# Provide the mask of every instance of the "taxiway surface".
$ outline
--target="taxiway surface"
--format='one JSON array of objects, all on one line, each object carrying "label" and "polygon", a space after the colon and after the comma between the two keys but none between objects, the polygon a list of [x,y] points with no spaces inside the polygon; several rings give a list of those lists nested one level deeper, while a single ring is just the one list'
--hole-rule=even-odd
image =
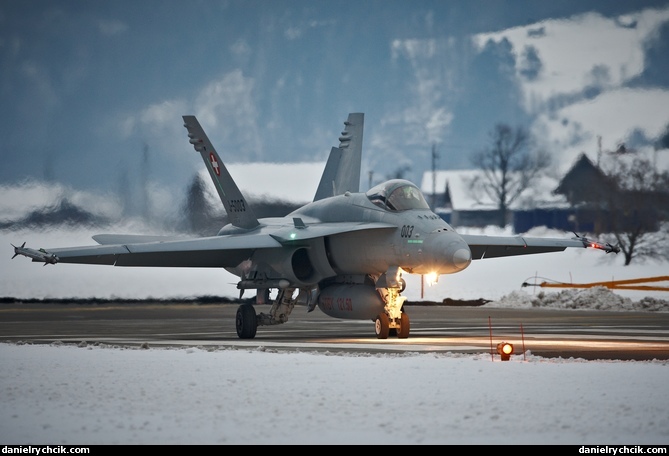
[{"label": "taxiway surface", "polygon": [[[651,312],[627,312],[469,307],[411,305],[404,307],[411,320],[411,333],[408,339],[389,338],[382,340],[375,338],[373,322],[336,319],[323,314],[318,308],[308,314],[305,308],[296,307],[286,324],[259,327],[256,337],[250,340],[239,340],[235,328],[235,314],[239,304],[141,303],[84,304],[52,304],[0,303],[0,340],[7,342],[46,343],[100,343],[118,345],[181,346],[210,346],[247,348],[264,347],[280,350],[368,352],[438,352],[491,353],[498,342],[513,342],[516,354],[528,352],[545,357],[634,360],[669,359],[669,313]],[[268,310],[256,307],[259,312]]]}]

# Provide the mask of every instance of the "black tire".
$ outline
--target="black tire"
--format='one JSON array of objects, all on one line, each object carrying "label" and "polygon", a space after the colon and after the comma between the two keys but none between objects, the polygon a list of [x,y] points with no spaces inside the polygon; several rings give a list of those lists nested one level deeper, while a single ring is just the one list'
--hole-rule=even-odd
[{"label": "black tire", "polygon": [[389,335],[389,317],[384,313],[378,315],[375,321],[375,332],[378,339],[387,339]]},{"label": "black tire", "polygon": [[255,337],[257,330],[257,321],[255,309],[251,304],[239,305],[236,315],[236,328],[239,339],[252,339]]},{"label": "black tire", "polygon": [[409,337],[410,329],[410,321],[409,317],[406,313],[402,312],[401,315],[400,327],[397,330],[397,338],[404,339]]}]

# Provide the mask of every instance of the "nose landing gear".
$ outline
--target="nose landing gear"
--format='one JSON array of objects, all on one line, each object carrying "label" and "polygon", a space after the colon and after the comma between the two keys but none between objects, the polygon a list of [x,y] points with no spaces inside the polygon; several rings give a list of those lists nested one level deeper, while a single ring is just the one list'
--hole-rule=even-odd
[{"label": "nose landing gear", "polygon": [[408,338],[410,331],[410,323],[409,316],[403,310],[403,305],[407,298],[399,295],[402,289],[396,288],[386,288],[386,304],[384,310],[385,312],[378,315],[375,320],[375,332],[378,339],[386,339],[391,335],[396,336],[401,339]]}]

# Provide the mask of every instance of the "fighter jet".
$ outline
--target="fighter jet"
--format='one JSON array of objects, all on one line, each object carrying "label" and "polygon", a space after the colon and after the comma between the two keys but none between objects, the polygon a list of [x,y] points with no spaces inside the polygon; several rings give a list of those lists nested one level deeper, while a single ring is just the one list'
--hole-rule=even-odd
[{"label": "fighter jet", "polygon": [[[191,238],[104,234],[92,236],[99,245],[35,250],[15,247],[15,255],[25,255],[37,262],[99,264],[118,266],[223,268],[239,278],[240,299],[246,290],[256,290],[254,304],[246,303],[238,307],[235,323],[238,338],[254,339],[258,326],[285,324],[297,304],[310,312],[317,306],[323,313],[335,318],[373,321],[376,337],[383,339],[393,336],[406,339],[410,333],[410,319],[404,308],[405,274],[434,275],[453,274],[463,271],[475,260],[508,256],[557,252],[570,248],[594,248],[617,253],[619,248],[578,236],[571,238],[530,238],[518,236],[489,236],[460,234],[430,208],[419,188],[407,179],[391,179],[363,192],[359,190],[364,120],[364,113],[349,113],[337,147],[332,147],[313,200],[283,217],[258,218],[235,182],[195,116],[185,115],[183,119],[190,143],[201,156],[230,220],[215,236]],[[256,313],[256,307],[269,306],[268,312]]]}]

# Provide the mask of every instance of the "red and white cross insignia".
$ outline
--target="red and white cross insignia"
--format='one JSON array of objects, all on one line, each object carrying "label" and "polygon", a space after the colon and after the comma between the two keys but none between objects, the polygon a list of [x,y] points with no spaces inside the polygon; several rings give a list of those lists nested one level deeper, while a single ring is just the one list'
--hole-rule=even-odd
[{"label": "red and white cross insignia", "polygon": [[215,156],[213,153],[210,153],[210,161],[213,169],[217,176],[220,176],[220,168]]}]

